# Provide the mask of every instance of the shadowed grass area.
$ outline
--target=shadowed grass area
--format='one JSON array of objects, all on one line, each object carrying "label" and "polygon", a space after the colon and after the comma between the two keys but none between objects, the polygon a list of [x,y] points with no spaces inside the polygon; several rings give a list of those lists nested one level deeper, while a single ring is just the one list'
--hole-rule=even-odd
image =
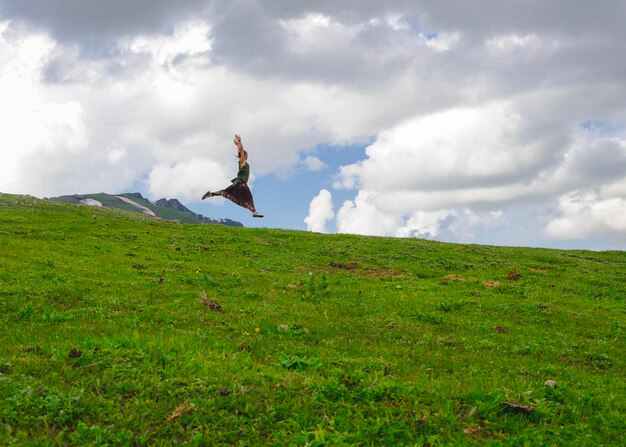
[{"label": "shadowed grass area", "polygon": [[623,445],[626,408],[625,363],[626,305],[626,252],[569,251],[448,244],[422,240],[315,234],[293,231],[190,225],[155,220],[132,213],[58,203],[0,194],[0,440],[9,445],[225,445]]}]

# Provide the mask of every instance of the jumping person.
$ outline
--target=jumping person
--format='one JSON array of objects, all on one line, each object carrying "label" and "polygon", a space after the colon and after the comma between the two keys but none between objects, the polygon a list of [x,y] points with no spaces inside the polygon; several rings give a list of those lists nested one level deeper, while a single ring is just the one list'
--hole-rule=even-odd
[{"label": "jumping person", "polygon": [[247,162],[248,156],[247,151],[245,151],[242,144],[240,135],[235,135],[233,142],[237,147],[237,157],[239,161],[239,170],[235,179],[231,180],[232,184],[226,188],[215,192],[208,191],[202,196],[202,200],[210,197],[219,196],[226,198],[234,203],[251,211],[254,217],[262,218],[264,216],[257,213],[251,192],[247,184],[249,178],[250,168]]}]

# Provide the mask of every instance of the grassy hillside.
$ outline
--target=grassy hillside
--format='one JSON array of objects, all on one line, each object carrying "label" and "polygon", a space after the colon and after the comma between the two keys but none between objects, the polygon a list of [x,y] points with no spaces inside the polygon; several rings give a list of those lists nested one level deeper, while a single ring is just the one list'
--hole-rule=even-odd
[{"label": "grassy hillside", "polygon": [[104,193],[92,194],[68,195],[50,198],[50,200],[64,203],[79,204],[85,199],[92,199],[98,201],[103,206],[107,208],[118,209],[142,214],[142,210],[120,199],[119,197],[125,197],[153,212],[157,216],[163,219],[170,220],[175,220],[183,223],[192,224],[217,224],[242,227],[242,223],[228,219],[219,219],[206,217],[195,213],[187,209],[185,211],[163,207],[144,198],[138,193],[126,193],[114,195]]},{"label": "grassy hillside", "polygon": [[180,224],[154,220],[138,214],[0,194],[0,442],[10,445],[318,445],[623,445],[626,408],[625,364],[626,306],[626,253],[507,248],[437,243],[432,241],[315,234],[291,231]]}]

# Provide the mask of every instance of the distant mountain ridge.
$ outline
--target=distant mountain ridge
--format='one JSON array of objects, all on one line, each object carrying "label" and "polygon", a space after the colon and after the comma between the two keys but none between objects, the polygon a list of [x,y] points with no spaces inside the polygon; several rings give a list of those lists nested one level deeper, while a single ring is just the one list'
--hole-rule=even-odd
[{"label": "distant mountain ridge", "polygon": [[175,210],[186,212],[192,212],[184,206],[178,199],[168,199],[170,200],[163,198],[156,201],[155,204],[162,207]]},{"label": "distant mountain ridge", "polygon": [[243,227],[242,223],[229,219],[211,218],[193,212],[186,207],[177,199],[169,199],[163,198],[153,202],[143,197],[141,193],[136,192],[134,193],[124,193],[115,195],[103,193],[91,194],[81,194],[67,195],[49,198],[51,200],[60,202],[119,209],[129,211],[142,213],[151,216],[169,220],[175,220],[183,223],[200,224],[215,224],[238,227]]}]

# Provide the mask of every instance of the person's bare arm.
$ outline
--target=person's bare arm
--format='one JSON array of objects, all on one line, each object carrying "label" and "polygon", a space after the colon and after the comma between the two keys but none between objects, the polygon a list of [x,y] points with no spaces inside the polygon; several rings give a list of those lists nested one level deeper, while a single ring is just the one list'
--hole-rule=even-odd
[{"label": "person's bare arm", "polygon": [[233,142],[237,147],[238,153],[239,165],[240,169],[245,163],[244,150],[240,135],[236,134],[234,139]]}]

